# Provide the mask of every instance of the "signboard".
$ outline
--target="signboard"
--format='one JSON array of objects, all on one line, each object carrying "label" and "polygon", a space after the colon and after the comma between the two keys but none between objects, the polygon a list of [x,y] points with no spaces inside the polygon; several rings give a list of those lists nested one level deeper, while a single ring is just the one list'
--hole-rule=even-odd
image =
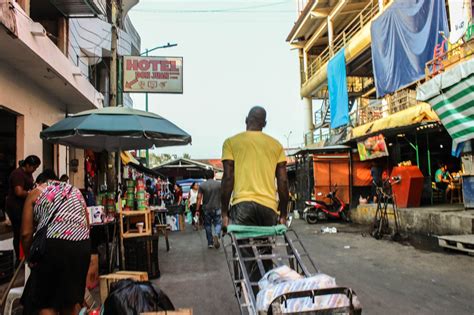
[{"label": "signboard", "polygon": [[183,57],[151,57],[123,56],[123,91],[134,93],[183,93]]},{"label": "signboard", "polygon": [[450,27],[449,42],[453,44],[460,40],[466,32],[468,28],[469,21],[471,20],[471,0],[448,0],[449,7]]},{"label": "signboard", "polygon": [[358,153],[359,151],[360,160],[363,161],[371,159],[380,158],[378,157],[388,156],[388,152],[384,137],[381,133],[379,135],[367,138],[366,140],[357,143]]}]

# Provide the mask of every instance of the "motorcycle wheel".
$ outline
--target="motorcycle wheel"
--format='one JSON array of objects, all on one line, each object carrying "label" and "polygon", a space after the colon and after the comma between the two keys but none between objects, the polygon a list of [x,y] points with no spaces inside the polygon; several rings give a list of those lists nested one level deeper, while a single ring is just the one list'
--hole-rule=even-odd
[{"label": "motorcycle wheel", "polygon": [[318,219],[317,214],[315,214],[305,213],[305,221],[309,224],[314,224],[318,222]]}]

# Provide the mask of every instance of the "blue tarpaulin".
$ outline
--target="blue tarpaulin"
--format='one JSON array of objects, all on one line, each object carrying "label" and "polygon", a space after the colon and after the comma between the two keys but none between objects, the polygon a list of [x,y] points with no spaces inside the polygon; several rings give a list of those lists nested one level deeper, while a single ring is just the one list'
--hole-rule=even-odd
[{"label": "blue tarpaulin", "polygon": [[372,58],[377,96],[380,97],[393,92],[423,77],[426,62],[432,60],[435,46],[444,40],[438,32],[442,31],[449,37],[448,25],[445,4],[445,0],[398,0],[393,3],[382,15],[372,22],[371,29],[371,38]]},{"label": "blue tarpaulin", "polygon": [[327,70],[329,96],[330,112],[330,122],[331,128],[336,128],[349,124],[349,112],[348,96],[346,70],[345,55],[344,56],[345,49],[341,49],[328,63]]}]

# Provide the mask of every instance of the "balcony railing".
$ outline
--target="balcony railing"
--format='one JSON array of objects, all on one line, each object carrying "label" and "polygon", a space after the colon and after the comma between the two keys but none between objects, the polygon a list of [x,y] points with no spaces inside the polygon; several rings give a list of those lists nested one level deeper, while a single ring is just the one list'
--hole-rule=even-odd
[{"label": "balcony railing", "polygon": [[[474,38],[471,38],[472,30],[469,37],[470,38],[465,38],[463,42],[459,44],[452,45],[445,41],[440,45],[441,49],[447,45],[448,46],[448,50],[440,54],[426,64],[425,69],[425,79],[428,80],[439,74],[443,72],[447,69],[464,60],[468,59],[473,58],[474,52]],[[474,26],[469,26],[473,28]]]},{"label": "balcony railing", "polygon": [[323,131],[316,130],[314,131],[307,132],[304,137],[305,142],[305,146],[312,144],[320,143],[329,140],[331,136],[328,128],[327,130]]},{"label": "balcony railing", "polygon": [[324,64],[328,62],[331,57],[348,44],[349,41],[366,25],[379,13],[379,7],[377,1],[370,1],[366,7],[362,9],[360,13],[334,38],[332,50],[329,44],[324,51],[315,58],[308,62],[306,77],[305,81],[308,80],[315,75]]},{"label": "balcony railing", "polygon": [[387,96],[383,99],[372,100],[364,98],[360,98],[355,125],[358,126],[372,122],[411,107],[420,104],[416,99],[416,90],[404,89]]}]

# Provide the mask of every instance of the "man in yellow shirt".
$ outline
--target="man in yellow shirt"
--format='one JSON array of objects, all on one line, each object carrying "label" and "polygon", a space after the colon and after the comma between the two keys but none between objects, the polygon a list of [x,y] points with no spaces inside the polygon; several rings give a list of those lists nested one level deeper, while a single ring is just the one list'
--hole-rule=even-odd
[{"label": "man in yellow shirt", "polygon": [[[283,147],[277,140],[262,132],[266,124],[266,112],[264,108],[256,106],[251,109],[246,119],[246,131],[229,138],[224,142],[222,156],[224,171],[221,188],[223,229],[225,233],[229,220],[229,213],[234,224],[258,226],[270,226],[278,223],[285,224],[287,215],[287,205],[289,196],[286,166],[286,158]],[[232,204],[231,210],[228,205]],[[230,201],[232,195],[232,203]]]}]

